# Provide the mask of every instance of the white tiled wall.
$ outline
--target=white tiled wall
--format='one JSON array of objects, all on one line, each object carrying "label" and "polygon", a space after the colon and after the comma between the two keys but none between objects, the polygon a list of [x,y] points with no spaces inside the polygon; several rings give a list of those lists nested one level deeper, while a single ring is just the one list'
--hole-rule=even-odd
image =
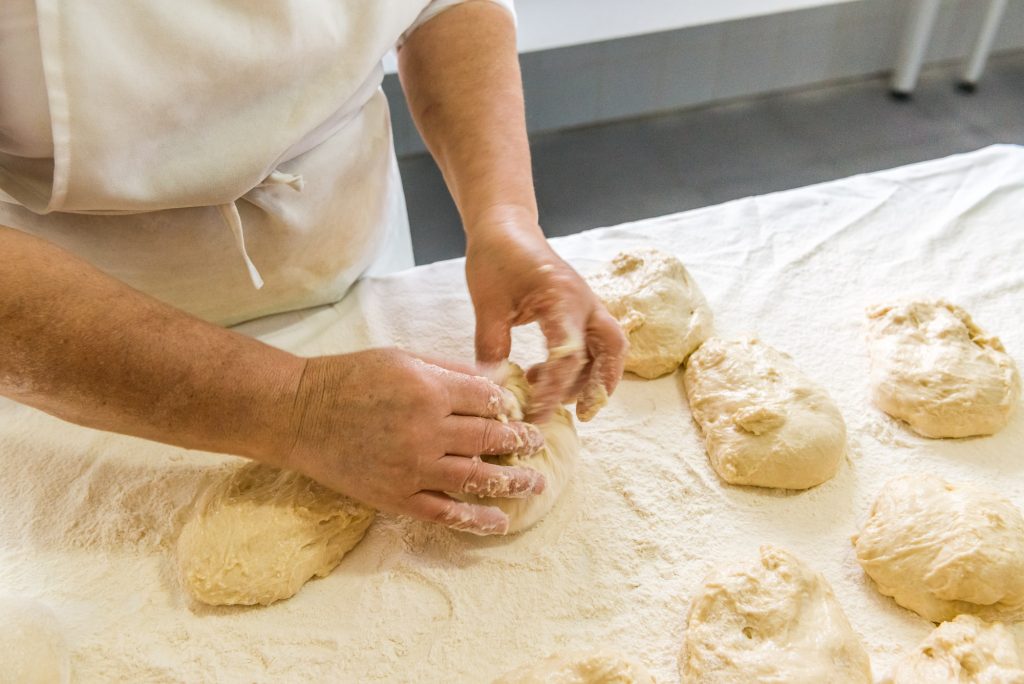
[{"label": "white tiled wall", "polygon": [[[529,127],[532,133],[622,118],[885,71],[894,63],[908,0],[865,0],[858,2],[566,48],[525,54],[521,57]],[[945,0],[932,40],[929,59],[939,61],[959,58],[968,52],[987,3],[976,0]],[[396,144],[399,154],[417,153],[424,149],[406,110],[396,76],[387,77],[384,85],[392,106]],[[1009,7],[996,42],[996,50],[1024,48],[1024,0],[1014,0]]]}]

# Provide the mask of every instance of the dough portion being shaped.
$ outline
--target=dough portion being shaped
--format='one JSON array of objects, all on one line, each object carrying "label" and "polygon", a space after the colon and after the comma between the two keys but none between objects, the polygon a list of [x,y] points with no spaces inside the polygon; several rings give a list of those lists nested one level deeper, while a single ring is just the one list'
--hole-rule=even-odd
[{"label": "dough portion being shaped", "polygon": [[[545,446],[536,454],[529,456],[510,454],[482,457],[485,461],[503,466],[513,466],[529,468],[541,473],[545,479],[545,488],[542,493],[523,498],[482,497],[465,493],[450,493],[454,498],[471,503],[497,507],[507,514],[510,522],[508,533],[523,531],[534,525],[552,509],[573,477],[579,463],[580,443],[571,414],[563,407],[559,406],[547,422],[537,426],[545,437]],[[522,369],[514,364],[507,364],[501,372],[505,377],[500,379],[500,384],[511,392],[517,401],[510,419],[521,421],[530,399],[530,388]]]},{"label": "dough portion being shaped", "polygon": [[375,511],[292,471],[280,470],[256,463],[247,463],[223,480],[210,486],[199,498],[179,537],[178,546],[178,563],[181,582],[197,600],[212,605],[266,605],[293,596],[310,578],[327,576],[361,539],[374,518]]},{"label": "dough portion being shaped", "polygon": [[613,259],[611,268],[588,279],[593,290],[600,297],[627,337],[630,345],[625,364],[625,370],[649,379],[673,372],[713,331],[713,317],[704,296],[682,263],[674,256],[655,249],[645,248],[621,253]]},{"label": "dough portion being shaped", "polygon": [[691,603],[680,664],[682,679],[689,684],[708,683],[785,682],[789,684],[849,683],[870,684],[872,679],[869,659],[861,640],[853,630],[826,579],[786,551],[767,545],[761,547],[759,562],[746,566],[718,570],[709,575]]},{"label": "dough portion being shaped", "polygon": [[873,399],[876,405],[887,414],[904,421],[917,433],[931,438],[953,438],[993,434],[1007,424],[1020,398],[1021,379],[1013,359],[1007,355],[999,339],[987,334],[976,325],[966,311],[942,299],[876,307],[868,310],[868,333]]},{"label": "dough portion being shaped", "polygon": [[705,436],[706,448],[713,468],[724,481],[733,484],[793,489],[806,489],[822,483],[835,475],[845,452],[846,430],[842,415],[826,391],[804,375],[790,358],[755,338],[733,341],[711,338],[692,354],[683,372],[683,383],[692,414]]},{"label": "dough portion being shaped", "polygon": [[646,668],[636,660],[617,653],[601,652],[590,653],[582,652],[570,652],[553,655],[534,664],[522,667],[495,680],[492,684],[655,684],[655,681]]},{"label": "dough portion being shaped", "polygon": [[37,601],[10,596],[0,596],[0,684],[68,684],[71,672],[70,653],[64,635],[56,616],[47,606]]},{"label": "dough portion being shaped", "polygon": [[961,613],[977,614],[992,620],[1024,620],[1024,517],[1012,503],[995,492],[952,484],[929,474],[897,476],[886,483],[872,507],[868,519],[853,541],[858,561],[882,594],[893,597],[897,603],[934,622],[951,620]]},{"label": "dough portion being shaped", "polygon": [[1024,684],[1024,658],[1013,635],[1007,627],[1000,623],[988,623],[972,615],[959,615],[952,621],[942,623],[913,651],[899,661],[890,675],[883,681],[889,684]]}]

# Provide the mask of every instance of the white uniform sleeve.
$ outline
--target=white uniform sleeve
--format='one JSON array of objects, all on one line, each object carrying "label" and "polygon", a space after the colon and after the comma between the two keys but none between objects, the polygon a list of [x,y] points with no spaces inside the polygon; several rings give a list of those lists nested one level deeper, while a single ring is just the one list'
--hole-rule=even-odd
[{"label": "white uniform sleeve", "polygon": [[[432,0],[419,15],[412,25],[403,33],[399,39],[397,47],[400,47],[418,28],[446,10],[469,0]],[[510,12],[514,21],[516,17],[514,6],[514,0],[487,0],[493,3],[503,7]]]}]

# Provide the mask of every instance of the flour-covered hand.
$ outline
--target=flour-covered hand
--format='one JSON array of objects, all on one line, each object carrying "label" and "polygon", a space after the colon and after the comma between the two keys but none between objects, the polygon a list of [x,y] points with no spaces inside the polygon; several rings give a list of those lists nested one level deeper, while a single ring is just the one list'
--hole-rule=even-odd
[{"label": "flour-covered hand", "polygon": [[614,390],[622,374],[627,342],[618,325],[583,279],[551,249],[539,227],[526,212],[512,208],[501,208],[488,213],[468,230],[466,268],[467,280],[476,315],[476,353],[478,362],[485,364],[495,363],[507,358],[511,347],[511,328],[536,321],[547,339],[548,359],[530,369],[529,377],[533,387],[533,396],[527,420],[538,423],[546,420],[559,402],[576,400],[576,414],[582,421],[592,418]]},{"label": "flour-covered hand", "polygon": [[483,461],[479,456],[508,453],[535,454],[543,445],[543,436],[535,426],[507,420],[514,399],[493,382],[456,367],[447,368],[395,349],[378,349],[343,355],[307,359],[290,427],[294,442],[283,465],[380,510],[404,515],[479,534],[505,534],[510,520],[499,508],[463,503],[444,492],[475,494],[490,497],[526,497],[544,490],[544,479],[538,472],[527,468],[497,466]]}]

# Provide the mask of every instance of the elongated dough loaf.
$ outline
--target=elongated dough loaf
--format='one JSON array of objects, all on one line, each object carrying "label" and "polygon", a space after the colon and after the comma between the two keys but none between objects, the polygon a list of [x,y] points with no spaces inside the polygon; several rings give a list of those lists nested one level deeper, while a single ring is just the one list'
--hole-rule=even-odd
[{"label": "elongated dough loaf", "polygon": [[952,621],[942,623],[916,648],[899,661],[890,675],[881,681],[885,684],[957,683],[962,684],[1024,684],[1024,655],[1020,652],[1013,634],[1002,623],[987,623],[973,615],[959,615]]},{"label": "elongated dough loaf", "polygon": [[588,279],[591,286],[618,322],[630,344],[624,369],[648,379],[674,372],[700,344],[713,333],[713,316],[701,291],[682,263],[675,256],[650,248],[632,250],[621,253],[614,258],[610,269]]},{"label": "elongated dough loaf", "polygon": [[842,415],[825,390],[806,377],[787,356],[754,338],[736,341],[711,338],[692,354],[683,373],[683,381],[692,414],[704,434],[708,456],[714,469],[723,480],[732,484],[794,489],[806,489],[820,484],[835,475],[845,452],[846,430]]},{"label": "elongated dough loaf", "polygon": [[886,483],[871,509],[870,516],[853,540],[858,561],[881,593],[893,597],[897,603],[934,622],[949,620],[962,613],[977,614],[992,620],[1024,620],[1024,518],[1015,505],[995,492],[952,484],[932,475],[921,473],[896,477]]},{"label": "elongated dough loaf", "polygon": [[265,605],[293,596],[310,578],[327,576],[361,539],[374,518],[375,511],[294,472],[275,469],[261,464],[249,463],[240,467],[223,480],[210,486],[199,498],[189,519],[184,526],[178,541],[178,567],[182,583],[197,600],[212,605]]},{"label": "elongated dough loaf", "polygon": [[868,310],[869,342],[873,399],[877,406],[890,415],[904,421],[916,432],[926,437],[951,438],[993,434],[1007,425],[1020,399],[1021,381],[1015,362],[1006,353],[999,339],[984,332],[963,309],[943,300],[910,302]]},{"label": "elongated dough loaf", "polygon": [[689,684],[737,684],[751,682],[785,682],[789,684],[870,684],[872,680],[869,658],[859,637],[852,628],[826,579],[809,568],[793,555],[779,548],[762,545],[758,562],[713,572],[705,581],[691,603],[680,669],[683,680]]}]

